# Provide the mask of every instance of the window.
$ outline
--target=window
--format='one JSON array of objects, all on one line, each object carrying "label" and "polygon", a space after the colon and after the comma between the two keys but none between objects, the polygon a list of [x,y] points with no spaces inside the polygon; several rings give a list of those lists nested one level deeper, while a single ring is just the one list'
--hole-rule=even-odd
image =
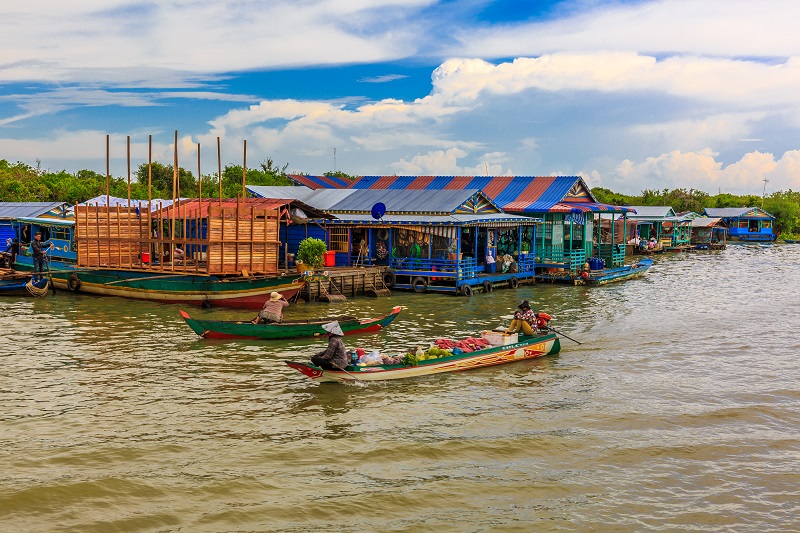
[{"label": "window", "polygon": [[349,232],[347,228],[330,228],[329,233],[329,238],[330,244],[329,248],[331,251],[344,252],[349,252]]}]

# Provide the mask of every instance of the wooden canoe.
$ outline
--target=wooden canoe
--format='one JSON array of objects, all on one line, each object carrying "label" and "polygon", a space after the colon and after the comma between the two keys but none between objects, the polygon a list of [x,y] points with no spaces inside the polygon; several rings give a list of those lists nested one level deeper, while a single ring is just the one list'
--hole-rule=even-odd
[{"label": "wooden canoe", "polygon": [[212,339],[239,339],[268,340],[323,336],[327,333],[321,326],[334,320],[338,321],[345,335],[377,332],[391,323],[401,311],[401,306],[397,306],[392,309],[391,313],[377,318],[363,319],[347,316],[330,317],[305,320],[286,320],[279,324],[261,324],[255,325],[248,321],[217,321],[194,319],[181,309],[180,313],[191,329],[201,337]]},{"label": "wooden canoe", "polygon": [[284,361],[288,366],[295,369],[315,381],[326,382],[379,381],[409,378],[447,372],[455,372],[497,365],[554,354],[560,352],[560,342],[556,333],[548,333],[541,335],[520,337],[520,341],[514,344],[495,346],[472,352],[421,361],[416,366],[392,365],[360,366],[348,366],[343,370],[325,370],[309,363],[290,361]]},{"label": "wooden canoe", "polygon": [[590,285],[602,285],[614,282],[632,279],[640,277],[653,265],[653,258],[644,258],[633,264],[616,268],[606,269],[595,271],[590,271],[589,276],[583,283]]},{"label": "wooden canoe", "polygon": [[47,289],[50,280],[46,277],[42,277],[35,281],[32,281],[32,276],[28,274],[19,274],[6,277],[0,279],[0,296],[29,296],[33,295],[27,286],[30,281],[36,289],[42,290]]}]

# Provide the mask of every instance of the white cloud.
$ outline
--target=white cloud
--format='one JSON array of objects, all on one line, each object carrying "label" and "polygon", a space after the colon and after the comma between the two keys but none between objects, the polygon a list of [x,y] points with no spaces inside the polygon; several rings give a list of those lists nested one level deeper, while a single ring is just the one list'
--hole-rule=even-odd
[{"label": "white cloud", "polygon": [[717,154],[710,150],[685,153],[676,150],[656,157],[650,157],[641,162],[624,160],[611,172],[606,180],[612,183],[602,185],[624,193],[636,194],[645,189],[660,189],[689,188],[715,194],[720,191],[738,194],[759,194],[763,189],[763,179],[767,179],[769,184],[768,191],[793,189],[797,190],[800,185],[800,150],[786,151],[780,159],[776,160],[773,154],[755,151],[744,154],[741,159],[727,166],[716,160]]},{"label": "white cloud", "polygon": [[625,50],[725,57],[783,57],[800,54],[800,41],[796,37],[796,29],[800,21],[800,4],[792,0],[765,0],[755,4],[750,0],[727,0],[723,3],[705,0],[660,0],[644,2],[565,2],[560,5],[561,12],[555,20],[510,24],[503,28],[463,28],[459,34],[457,43],[448,49],[450,55],[485,57],[509,57],[532,56],[568,50],[586,52],[598,50]]},{"label": "white cloud", "polygon": [[271,67],[358,62],[375,62],[405,57],[415,52],[421,43],[413,26],[403,24],[407,17],[434,1],[430,0],[400,0],[348,1],[314,0],[299,2],[291,0],[222,2],[207,0],[189,0],[133,4],[128,0],[65,2],[42,0],[27,3],[3,4],[0,11],[0,47],[3,51],[3,64],[0,68],[0,81],[40,80],[45,81],[102,81],[126,84],[148,79],[157,84],[161,75],[169,77],[182,74],[190,78],[197,73],[214,73]]}]

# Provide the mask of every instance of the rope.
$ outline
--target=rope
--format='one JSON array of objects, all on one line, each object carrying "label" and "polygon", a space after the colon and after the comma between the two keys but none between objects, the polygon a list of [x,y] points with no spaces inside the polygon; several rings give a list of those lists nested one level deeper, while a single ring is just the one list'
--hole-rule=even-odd
[{"label": "rope", "polygon": [[29,293],[34,296],[39,297],[43,297],[48,293],[49,289],[49,283],[44,288],[40,288],[33,285],[33,281],[32,279],[27,282],[25,286]]}]

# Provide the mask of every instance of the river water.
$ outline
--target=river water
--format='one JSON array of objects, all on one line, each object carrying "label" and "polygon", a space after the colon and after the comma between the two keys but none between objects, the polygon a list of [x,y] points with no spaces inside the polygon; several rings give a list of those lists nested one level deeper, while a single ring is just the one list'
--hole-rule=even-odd
[{"label": "river water", "polygon": [[[399,293],[380,299],[359,298],[336,304],[309,303],[288,308],[287,316],[308,317],[338,312],[365,317],[388,312],[394,304],[408,306],[393,325],[381,334],[346,338],[346,344],[390,353],[443,336],[456,338],[498,326],[522,298],[555,317],[551,325],[583,344],[563,339],[560,355],[485,369],[365,386],[315,383],[281,363],[325,348],[322,340],[271,342],[202,340],[183,325],[176,306],[69,294],[0,300],[0,501],[0,531],[289,531],[800,531],[800,245],[736,245],[720,252],[660,256],[644,278],[597,288],[541,284],[464,297]],[[242,317],[250,311],[194,309],[192,313],[212,318]]]}]

